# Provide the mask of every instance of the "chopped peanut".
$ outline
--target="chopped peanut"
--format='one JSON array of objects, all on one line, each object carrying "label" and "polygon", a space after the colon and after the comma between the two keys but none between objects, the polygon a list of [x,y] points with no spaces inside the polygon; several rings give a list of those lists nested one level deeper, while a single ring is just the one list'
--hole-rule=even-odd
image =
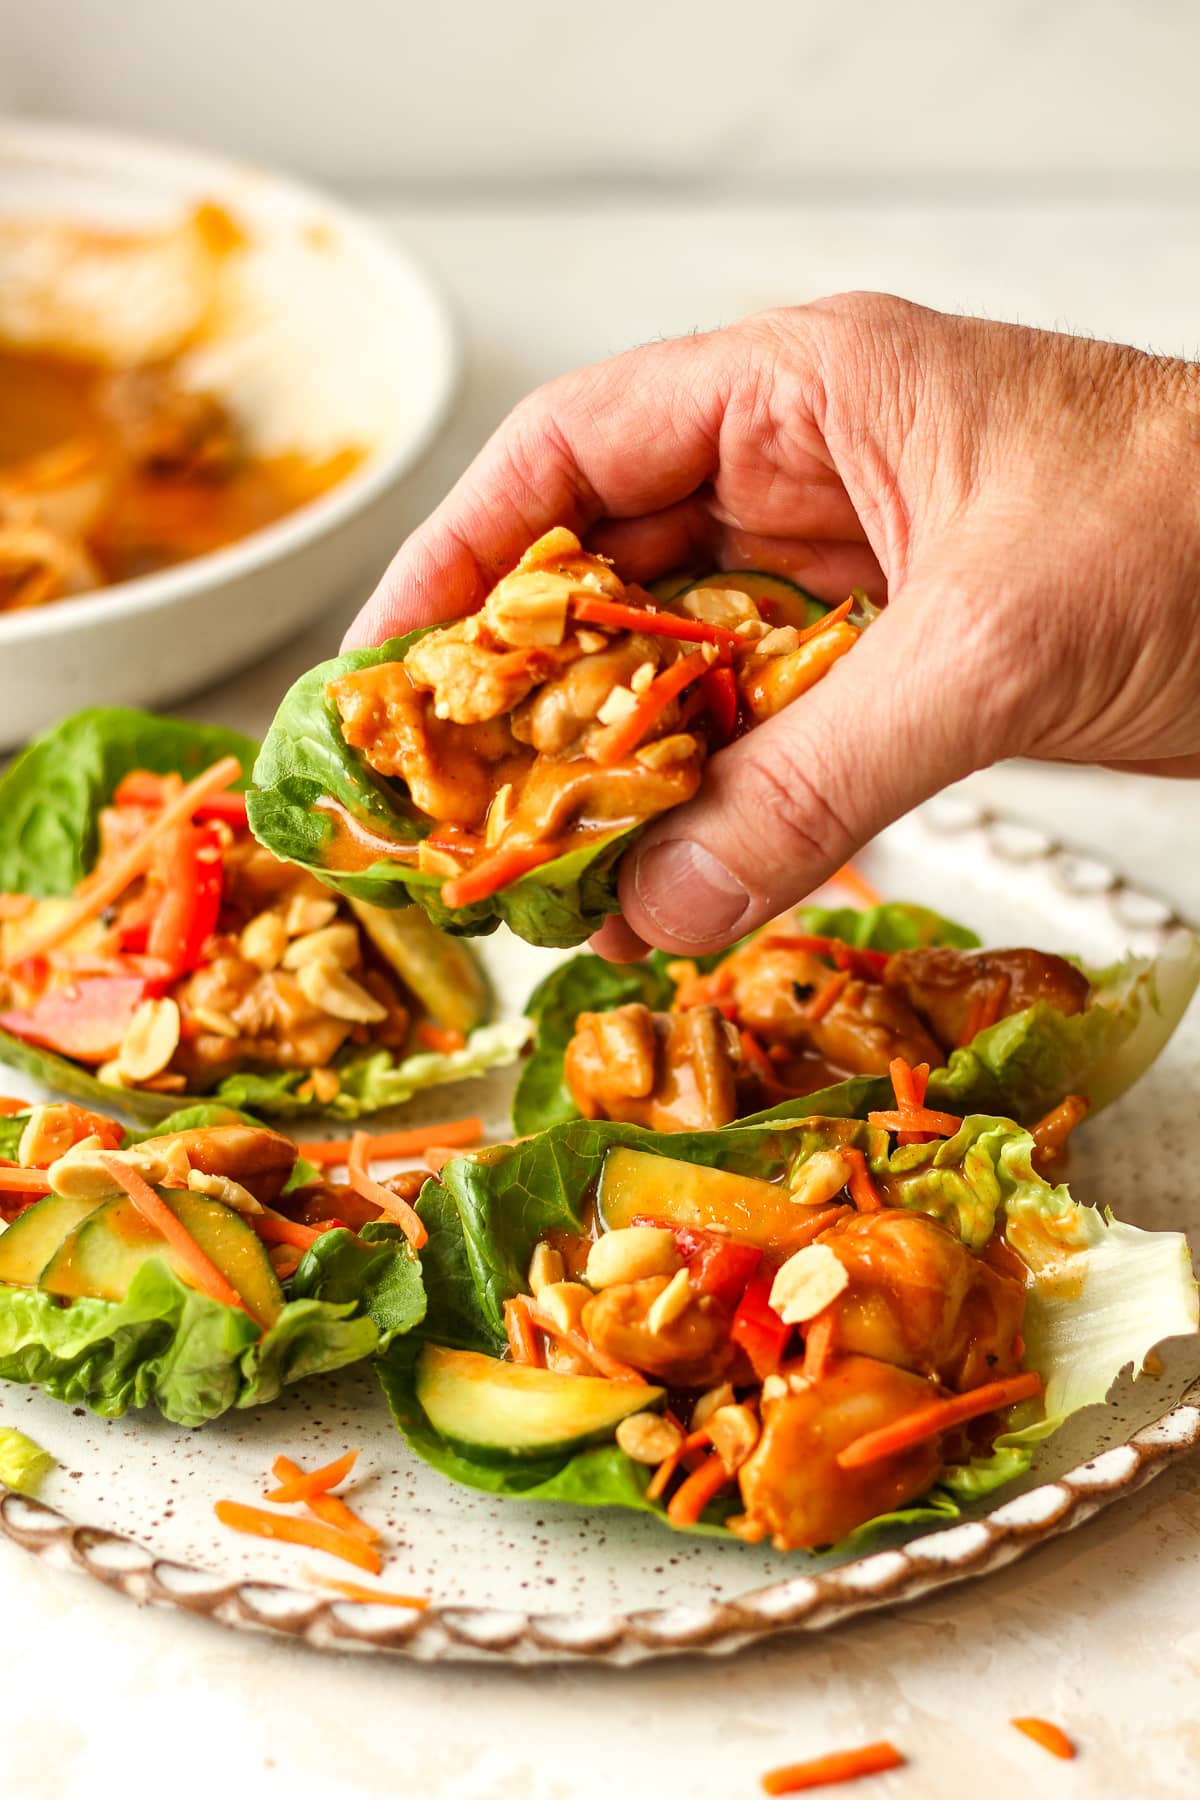
[{"label": "chopped peanut", "polygon": [[590,1286],[597,1289],[659,1275],[672,1275],[681,1268],[682,1260],[672,1231],[655,1226],[632,1226],[604,1233],[592,1244],[588,1255],[585,1276]]},{"label": "chopped peanut", "polygon": [[264,911],[249,921],[242,931],[239,940],[239,947],[242,957],[260,970],[266,973],[278,966],[287,948],[288,932],[284,919],[275,911]]},{"label": "chopped peanut", "polygon": [[284,968],[294,971],[315,960],[329,962],[347,970],[355,968],[362,958],[357,927],[349,921],[341,921],[292,939],[282,959]]},{"label": "chopped peanut", "polygon": [[655,1413],[642,1412],[633,1414],[620,1422],[616,1429],[616,1441],[620,1449],[634,1461],[653,1466],[657,1465],[676,1453],[683,1441],[683,1433],[673,1421]]},{"label": "chopped peanut", "polygon": [[302,992],[309,1001],[333,1018],[367,1024],[378,1023],[387,1018],[387,1008],[375,999],[338,964],[322,959],[304,962],[295,975]]},{"label": "chopped peanut", "polygon": [[560,1252],[544,1242],[539,1241],[535,1246],[529,1266],[528,1277],[530,1290],[537,1299],[548,1286],[562,1282],[565,1271],[564,1260]]},{"label": "chopped peanut", "polygon": [[816,1317],[847,1287],[850,1278],[847,1269],[829,1245],[817,1242],[799,1249],[777,1271],[771,1288],[770,1305],[786,1324],[800,1324]]},{"label": "chopped peanut", "polygon": [[692,1300],[693,1292],[687,1269],[682,1267],[673,1276],[664,1290],[657,1296],[648,1309],[646,1322],[650,1331],[655,1334],[663,1332],[686,1311]]},{"label": "chopped peanut", "polygon": [[172,997],[143,1000],[135,1010],[121,1045],[117,1060],[127,1081],[145,1083],[166,1069],[179,1044],[181,1019],[178,1004]]}]

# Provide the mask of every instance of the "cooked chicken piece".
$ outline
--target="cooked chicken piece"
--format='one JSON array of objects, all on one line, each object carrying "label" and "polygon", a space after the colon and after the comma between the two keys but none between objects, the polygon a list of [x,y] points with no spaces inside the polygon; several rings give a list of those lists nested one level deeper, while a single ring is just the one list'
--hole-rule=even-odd
[{"label": "cooked chicken piece", "polygon": [[295,1145],[287,1137],[270,1129],[232,1124],[181,1131],[154,1138],[150,1146],[156,1154],[168,1155],[172,1146],[182,1145],[192,1168],[207,1174],[223,1176],[244,1186],[262,1203],[269,1204],[277,1198],[291,1175],[298,1153]]},{"label": "cooked chicken piece", "polygon": [[461,724],[482,723],[510,713],[535,687],[578,651],[576,646],[510,648],[493,639],[476,616],[420,637],[406,653],[403,664],[415,688],[432,692],[434,716]]},{"label": "cooked chicken piece", "polygon": [[831,1304],[834,1348],[871,1357],[937,1379],[947,1387],[960,1391],[1015,1373],[1020,1366],[1026,1291],[1018,1281],[1000,1274],[970,1252],[950,1230],[925,1214],[890,1209],[846,1218],[820,1239],[849,1273],[849,1283]]},{"label": "cooked chicken piece", "polygon": [[708,1295],[690,1294],[684,1310],[655,1330],[650,1308],[673,1279],[668,1276],[656,1276],[637,1281],[618,1283],[604,1289],[585,1304],[582,1313],[582,1325],[594,1346],[616,1359],[677,1387],[706,1388],[716,1384],[733,1364],[738,1350],[730,1336],[731,1314]]},{"label": "cooked chicken piece", "polygon": [[516,710],[512,722],[513,736],[544,753],[561,753],[577,742],[616,687],[627,687],[636,671],[647,663],[656,671],[660,658],[660,645],[653,639],[638,633],[616,641],[611,648],[585,655],[548,681]]},{"label": "cooked chicken piece", "polygon": [[[351,1022],[328,1015],[307,999],[294,975],[280,968],[264,973],[227,946],[179,985],[175,995],[189,1033],[182,1038],[172,1066],[200,1082],[209,1083],[231,1068],[249,1063],[281,1068],[320,1068],[331,1061],[352,1031]],[[227,1022],[225,1029],[212,1029],[213,1020]]]},{"label": "cooked chicken piece", "polygon": [[876,983],[852,978],[829,1010],[814,1023],[808,1016],[811,1002],[833,975],[827,964],[810,952],[771,947],[769,938],[758,938],[731,954],[720,967],[732,981],[726,991],[741,1023],[766,1043],[810,1048],[832,1065],[853,1074],[884,1074],[893,1058],[900,1056],[915,1066],[925,1061],[936,1068],[944,1062],[943,1053],[901,994]]},{"label": "cooked chicken piece", "polygon": [[693,753],[659,768],[635,757],[607,768],[582,759],[563,761],[540,759],[534,763],[524,783],[510,821],[511,842],[545,842],[562,838],[573,826],[593,824],[603,827],[643,820],[690,799],[699,785],[704,754],[698,740],[692,739]]},{"label": "cooked chicken piece", "polygon": [[153,475],[219,480],[228,477],[243,455],[237,431],[228,410],[214,395],[182,387],[172,370],[164,365],[148,364],[121,371],[110,379],[103,399],[119,433],[124,451],[137,467]]},{"label": "cooked chicken piece", "polygon": [[966,951],[937,947],[897,953],[890,958],[883,977],[887,986],[905,997],[948,1049],[962,1043],[974,1007],[992,997],[1000,999],[995,1018],[1008,1017],[1042,1000],[1067,1016],[1080,1012],[1087,1006],[1091,989],[1085,974],[1062,957],[1029,949]]},{"label": "cooked chicken piece", "polygon": [[737,1032],[714,1007],[698,1007],[684,1013],[653,1014],[646,1006],[634,1003],[605,1012],[580,1014],[564,1060],[564,1078],[584,1117],[616,1119],[661,1130],[714,1129],[730,1123],[738,1113],[735,1083],[740,1044]]},{"label": "cooked chicken piece", "polygon": [[[370,766],[382,775],[403,779],[417,808],[439,822],[472,828],[483,823],[496,785],[507,777],[493,768],[503,755],[517,749],[503,722],[499,723],[500,743],[495,742],[497,731],[470,734],[430,717],[427,698],[415,688],[404,663],[377,664],[340,677],[329,684],[326,692],[340,714],[345,742],[362,750]],[[479,751],[498,751],[490,758]]]},{"label": "cooked chicken piece", "polygon": [[766,1531],[781,1552],[834,1544],[871,1518],[903,1506],[926,1491],[941,1469],[940,1442],[933,1439],[864,1467],[848,1471],[839,1468],[836,1454],[855,1440],[930,1404],[939,1393],[928,1381],[899,1368],[861,1356],[841,1357],[821,1380],[763,1403],[760,1441],[737,1475],[748,1520]]}]

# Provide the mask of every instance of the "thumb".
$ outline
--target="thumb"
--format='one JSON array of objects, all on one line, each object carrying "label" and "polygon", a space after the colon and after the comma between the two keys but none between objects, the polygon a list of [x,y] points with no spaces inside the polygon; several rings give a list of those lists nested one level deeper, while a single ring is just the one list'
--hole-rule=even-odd
[{"label": "thumb", "polygon": [[713,759],[698,797],[654,824],[624,860],[619,887],[624,920],[638,937],[664,950],[688,954],[718,949],[781,913],[820,885],[881,828],[940,789],[1016,747],[1003,742],[1006,706],[983,643],[986,633],[963,629],[960,606],[906,590],[815,688]]}]

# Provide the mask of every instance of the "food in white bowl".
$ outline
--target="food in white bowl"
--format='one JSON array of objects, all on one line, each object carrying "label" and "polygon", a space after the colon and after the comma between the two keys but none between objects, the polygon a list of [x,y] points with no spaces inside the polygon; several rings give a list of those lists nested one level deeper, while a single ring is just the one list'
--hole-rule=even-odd
[{"label": "food in white bowl", "polygon": [[220,160],[85,131],[16,125],[0,130],[0,374],[7,400],[0,432],[0,709],[10,743],[80,702],[169,701],[256,657],[379,569],[400,533],[388,501],[440,418],[453,385],[455,357],[446,315],[419,272],[361,220],[298,186]]}]

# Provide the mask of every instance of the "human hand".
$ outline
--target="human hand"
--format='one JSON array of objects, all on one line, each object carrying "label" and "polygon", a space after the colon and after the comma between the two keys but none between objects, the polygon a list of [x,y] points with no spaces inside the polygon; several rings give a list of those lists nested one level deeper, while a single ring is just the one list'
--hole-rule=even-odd
[{"label": "human hand", "polygon": [[878,830],[938,789],[1013,754],[1179,775],[1200,775],[1200,372],[1193,366],[1082,339],[938,314],[886,296],[856,295],[761,315],[723,332],[645,347],[546,385],[513,412],[436,512],[403,546],[346,639],[357,645],[473,610],[531,540],[553,524],[568,524],[640,582],[682,563],[772,568],[834,602],[856,585],[889,602],[884,614],[814,690],[713,758],[697,798],[653,822],[624,860],[619,888],[625,921],[608,921],[596,943],[609,956],[635,955],[647,942],[686,955],[721,947],[809,893]]}]

